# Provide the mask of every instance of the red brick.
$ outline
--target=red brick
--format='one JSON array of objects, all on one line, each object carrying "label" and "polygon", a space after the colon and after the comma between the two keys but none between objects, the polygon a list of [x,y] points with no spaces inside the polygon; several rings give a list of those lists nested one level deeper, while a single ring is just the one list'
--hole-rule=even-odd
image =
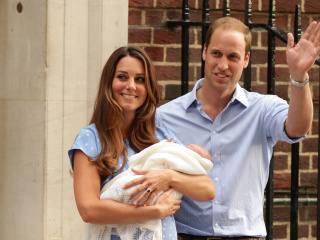
[{"label": "red brick", "polygon": [[[190,30],[189,39],[189,45],[192,45],[196,43],[196,35],[194,34],[196,34],[193,28],[191,32]],[[201,45],[201,41],[197,41],[199,42],[197,43]],[[198,35],[199,37],[199,34]]]},{"label": "red brick", "polygon": [[164,61],[164,48],[162,47],[145,47],[145,50],[148,54],[152,60],[153,61],[160,61],[160,62]]},{"label": "red brick", "polygon": [[259,10],[259,7],[258,9],[259,5],[258,1],[252,1],[252,11],[255,12]]},{"label": "red brick", "polygon": [[313,102],[314,114],[313,120],[314,119],[319,119],[319,102]]},{"label": "red brick", "polygon": [[273,236],[278,239],[286,239],[287,237],[287,225],[274,225],[273,228]]},{"label": "red brick", "polygon": [[197,49],[193,48],[191,48],[189,52],[189,59],[190,63],[200,63],[202,59],[201,48]]},{"label": "red brick", "polygon": [[157,107],[158,107],[170,101],[168,100],[166,100],[162,99],[158,105]]},{"label": "red brick", "polygon": [[305,1],[305,6],[304,4],[305,10],[305,12],[312,13],[314,13],[319,14],[320,10],[320,1]]},{"label": "red brick", "polygon": [[[263,15],[261,14],[253,14],[252,17],[252,23],[259,23],[268,24],[268,19],[269,19],[268,15],[264,14]],[[261,28],[258,28],[257,31],[261,31]]]},{"label": "red brick", "polygon": [[181,8],[182,6],[182,1],[172,0],[163,0],[159,1],[160,0],[156,1],[156,7],[159,8]]},{"label": "red brick", "polygon": [[[302,14],[301,19],[301,28],[303,32],[305,31],[311,22],[310,18],[310,14]],[[320,13],[318,16],[318,20],[320,20],[320,17],[319,19]],[[292,26],[294,26],[293,24]]]},{"label": "red brick", "polygon": [[261,31],[261,45],[265,47],[269,46],[268,45],[268,32],[266,31]]},{"label": "red brick", "polygon": [[[191,9],[195,9],[196,7],[196,0],[190,0],[188,1],[189,5],[190,10]],[[182,2],[182,1],[181,0],[181,2]]]},{"label": "red brick", "polygon": [[282,222],[290,222],[290,209],[289,207],[281,206],[274,206],[274,216],[273,220],[275,221]]},{"label": "red brick", "polygon": [[165,92],[165,87],[163,85],[159,85],[158,83],[158,87],[160,94],[160,100],[161,98],[160,102],[157,107],[163,104],[163,100],[162,102],[163,98],[163,97],[161,93]]},{"label": "red brick", "polygon": [[299,220],[303,222],[312,221],[316,221],[317,217],[317,209],[316,205],[310,205],[308,206],[299,206]]},{"label": "red brick", "polygon": [[181,11],[175,10],[168,10],[167,13],[167,21],[174,21],[172,20],[178,21],[182,19],[182,16]]},{"label": "red brick", "polygon": [[235,10],[244,11],[245,9],[245,2],[247,1],[243,0],[233,0],[235,1],[230,1],[230,9],[234,11]]},{"label": "red brick", "polygon": [[307,225],[303,225],[299,224],[298,229],[298,238],[308,238],[309,232],[309,226]]},{"label": "red brick", "polygon": [[[216,1],[219,1],[217,0],[209,0],[209,7],[212,11],[212,9],[216,9]],[[203,0],[198,0],[198,9],[202,9],[203,5]],[[196,0],[192,0],[189,2],[193,2]]]},{"label": "red brick", "polygon": [[312,225],[311,229],[312,227],[311,232],[311,236],[315,238],[317,237],[317,231],[320,231],[320,230],[317,230],[317,225],[316,224],[312,224]]},{"label": "red brick", "polygon": [[210,11],[210,14],[209,21],[212,22],[216,19],[220,18],[221,16],[222,18],[222,12],[218,11]]},{"label": "red brick", "polygon": [[288,15],[284,15],[280,14],[282,15],[277,15],[276,20],[276,24],[277,28],[278,28],[286,32],[286,30],[288,27]]},{"label": "red brick", "polygon": [[291,144],[285,142],[279,141],[278,141],[275,146],[274,148],[274,152],[291,152]]},{"label": "red brick", "polygon": [[310,134],[315,135],[317,135],[319,132],[318,133],[319,129],[319,121],[313,121],[312,126],[312,133]]},{"label": "red brick", "polygon": [[[286,43],[281,40],[282,39],[276,38],[276,44],[275,42],[276,50],[276,51],[280,51],[279,49],[280,48],[286,48],[287,44],[286,46]],[[284,64],[286,64],[286,58],[284,58],[285,60],[284,59]],[[280,50],[282,51],[286,51],[284,50]]]},{"label": "red brick", "polygon": [[252,51],[251,49],[251,62],[257,64],[262,64],[266,63],[267,59],[267,52],[266,50],[262,50],[256,49],[258,50],[253,49]]},{"label": "red brick", "polygon": [[251,30],[252,38],[251,47],[254,46],[258,46],[258,35],[260,34],[257,34],[261,31],[257,31],[253,30],[252,32]]},{"label": "red brick", "polygon": [[150,43],[151,41],[151,29],[138,29],[130,28],[128,32],[128,39],[129,43]]},{"label": "red brick", "polygon": [[200,45],[201,49],[204,44],[203,42],[202,44],[202,30],[198,28],[199,29],[194,29],[196,36],[197,34],[197,39],[196,40],[198,45]]},{"label": "red brick", "polygon": [[269,2],[271,1],[261,1],[262,6],[261,7],[261,11],[263,11],[268,12],[269,10]]},{"label": "red brick", "polygon": [[[202,75],[201,77],[201,67],[197,67],[199,66],[195,67],[195,80],[197,80],[203,77]],[[189,79],[192,80],[194,79]]]},{"label": "red brick", "polygon": [[180,64],[181,60],[181,48],[175,48],[167,47],[166,50],[166,61],[169,62],[179,62]]},{"label": "red brick", "polygon": [[146,25],[156,26],[165,23],[164,14],[165,13],[162,9],[161,11],[155,10],[147,10],[146,13],[146,17],[145,21]]},{"label": "red brick", "polygon": [[302,152],[318,152],[318,138],[306,138],[306,139],[302,141]]},{"label": "red brick", "polygon": [[253,92],[257,92],[261,94],[267,94],[267,85],[265,84],[261,84],[257,85],[253,85],[252,84],[251,89]]},{"label": "red brick", "polygon": [[319,119],[319,102],[313,102],[313,119]]},{"label": "red brick", "polygon": [[191,22],[201,22],[202,20],[202,12],[203,11],[195,10],[190,12],[190,16],[189,18]]},{"label": "red brick", "polygon": [[317,187],[317,180],[318,178],[317,173],[300,173],[300,186],[303,187]]},{"label": "red brick", "polygon": [[319,86],[315,85],[314,87],[313,85],[312,92],[312,100],[315,101],[319,101]]},{"label": "red brick", "polygon": [[155,66],[157,77],[158,80],[180,80],[181,78],[181,67],[179,66]]},{"label": "red brick", "polygon": [[155,29],[154,32],[154,43],[157,44],[177,44],[181,43],[181,30],[179,29]]},{"label": "red brick", "polygon": [[191,80],[189,83],[189,91],[188,89],[189,92],[192,91],[192,90],[194,86],[194,84]]},{"label": "red brick", "polygon": [[315,156],[313,156],[312,161],[313,170],[314,169],[318,169],[318,160],[319,162],[318,157],[317,155]]},{"label": "red brick", "polygon": [[275,55],[275,64],[287,64],[286,57],[286,50],[276,50]]},{"label": "red brick", "polygon": [[153,7],[153,1],[151,0],[129,0],[129,7],[135,7],[144,8],[148,8]]},{"label": "red brick", "polygon": [[277,13],[284,12],[295,12],[295,8],[297,4],[300,4],[301,6],[301,0],[292,0],[289,2],[286,0],[277,0],[276,3],[276,11]]},{"label": "red brick", "polygon": [[[192,66],[190,66],[189,69],[189,76],[188,74],[189,78],[188,80],[189,86],[189,91],[190,89],[190,84],[192,84],[193,83],[195,79],[194,80],[195,72],[195,68]],[[196,80],[198,80],[197,78]]]},{"label": "red brick", "polygon": [[[307,28],[311,22],[308,14],[302,14],[301,19],[301,27],[302,33],[301,32],[302,36],[304,32]],[[292,32],[294,32],[293,28],[294,30],[294,15],[292,15],[290,26],[291,26],[290,32],[294,33]]]},{"label": "red brick", "polygon": [[274,156],[274,169],[277,170],[287,170],[288,168],[288,156],[286,155],[278,155]]},{"label": "red brick", "polygon": [[[319,22],[320,20],[320,14],[317,14],[318,15],[313,15],[313,16],[312,20],[315,21]],[[317,12],[319,13],[319,11]]]},{"label": "red brick", "polygon": [[134,25],[141,25],[142,13],[142,11],[133,10],[129,10],[129,17],[128,15],[129,19],[128,20],[129,26]]},{"label": "red brick", "polygon": [[[319,67],[314,67],[316,68],[311,68],[308,72],[310,79],[311,83],[319,83],[320,75],[319,76],[320,72],[320,71]],[[317,86],[319,86],[318,84]]]},{"label": "red brick", "polygon": [[290,99],[288,97],[288,86],[284,85],[276,85],[275,90],[275,95],[276,95],[285,100],[286,100]]},{"label": "red brick", "polygon": [[242,22],[244,22],[245,18],[245,16],[244,12],[232,12],[232,15],[231,16],[241,21]]},{"label": "red brick", "polygon": [[299,156],[299,169],[306,170],[310,169],[310,160],[309,156]]},{"label": "red brick", "polygon": [[278,189],[285,188],[290,188],[291,186],[291,174],[287,173],[283,173],[281,174],[275,173],[274,176],[274,188]]},{"label": "red brick", "polygon": [[[285,83],[289,83],[289,70],[288,68],[276,67],[275,72],[275,79],[276,83],[281,83],[279,82]],[[287,85],[290,86],[290,84]]]},{"label": "red brick", "polygon": [[167,86],[166,84],[165,91],[165,99],[167,100],[171,100],[176,98],[180,96],[181,94],[181,85],[177,85],[169,84]]}]

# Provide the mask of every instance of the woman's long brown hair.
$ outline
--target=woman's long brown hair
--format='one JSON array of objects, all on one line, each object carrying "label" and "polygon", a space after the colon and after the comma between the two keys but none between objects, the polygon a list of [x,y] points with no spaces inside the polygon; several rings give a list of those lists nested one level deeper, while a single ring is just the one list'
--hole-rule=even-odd
[{"label": "woman's long brown hair", "polygon": [[112,93],[112,83],[118,62],[124,57],[129,56],[136,58],[143,63],[145,74],[145,84],[147,92],[147,96],[143,105],[136,110],[135,118],[129,131],[129,143],[132,149],[138,152],[159,141],[155,138],[155,114],[156,106],[160,100],[158,87],[154,67],[150,58],[142,49],[136,47],[131,46],[127,47],[122,47],[115,50],[106,63],[101,74],[100,83],[93,114],[90,123],[94,123],[98,131],[102,147],[100,154],[97,157],[96,162],[101,175],[106,176],[115,174],[119,158],[123,154],[123,164],[117,172],[119,172],[126,164],[128,153],[127,147],[123,137],[121,129],[123,121],[122,109],[115,100]]}]

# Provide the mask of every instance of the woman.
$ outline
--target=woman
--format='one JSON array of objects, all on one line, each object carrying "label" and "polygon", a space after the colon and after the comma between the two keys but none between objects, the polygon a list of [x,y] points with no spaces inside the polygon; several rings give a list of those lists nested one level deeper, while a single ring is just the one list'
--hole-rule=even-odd
[{"label": "woman", "polygon": [[[159,95],[154,68],[150,59],[144,51],[135,47],[121,47],[112,54],[104,67],[100,80],[100,84],[90,125],[81,130],[69,152],[70,159],[74,172],[74,189],[76,202],[80,215],[85,222],[96,224],[124,224],[140,222],[158,219],[162,219],[163,235],[171,239],[177,238],[174,220],[172,216],[179,208],[180,200],[168,197],[174,189],[191,198],[201,201],[211,200],[215,196],[213,182],[205,175],[191,176],[171,170],[136,172],[144,175],[139,181],[140,186],[136,189],[143,191],[148,188],[149,192],[142,195],[138,201],[148,200],[146,206],[138,206],[121,203],[106,199],[100,200],[100,190],[102,186],[128,167],[127,160],[131,155],[144,149],[160,140],[175,137],[166,129],[155,128],[155,112],[156,106],[159,102]],[[148,205],[157,193],[169,186],[168,190],[161,195],[153,206]],[[112,240],[119,239],[114,232]],[[150,195],[150,188],[153,192]]]}]

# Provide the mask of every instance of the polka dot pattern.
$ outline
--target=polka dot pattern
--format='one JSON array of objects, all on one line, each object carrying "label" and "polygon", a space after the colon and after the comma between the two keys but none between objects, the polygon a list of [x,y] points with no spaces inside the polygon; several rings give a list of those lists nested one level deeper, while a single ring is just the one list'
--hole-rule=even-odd
[{"label": "polka dot pattern", "polygon": [[[76,138],[72,147],[68,152],[72,169],[73,167],[73,158],[74,150],[78,149],[82,151],[89,157],[94,160],[95,160],[101,150],[101,144],[98,133],[94,124],[92,124],[82,129]],[[169,216],[161,220],[162,224],[162,233],[163,239],[173,240],[177,240],[177,234],[175,222],[173,216]],[[156,135],[159,140],[173,138],[174,141],[179,141],[170,131],[165,128],[158,128],[156,131]],[[128,153],[129,157],[135,153],[128,143]],[[105,181],[101,187],[106,183],[116,176],[109,176]],[[121,239],[117,236],[112,235],[111,240],[119,240]],[[122,164],[124,159],[120,158],[118,165],[118,169]],[[128,163],[124,168],[120,173],[128,169]]]}]

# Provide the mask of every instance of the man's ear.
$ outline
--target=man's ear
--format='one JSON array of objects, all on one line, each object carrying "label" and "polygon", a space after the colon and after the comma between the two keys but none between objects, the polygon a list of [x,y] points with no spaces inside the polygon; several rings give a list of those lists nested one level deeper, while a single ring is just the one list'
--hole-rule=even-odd
[{"label": "man's ear", "polygon": [[245,57],[244,61],[244,65],[243,68],[247,68],[247,67],[249,63],[250,56],[250,52],[249,51]]},{"label": "man's ear", "polygon": [[207,48],[205,43],[204,45],[203,51],[202,54],[202,58],[204,62],[206,60],[206,56]]}]

